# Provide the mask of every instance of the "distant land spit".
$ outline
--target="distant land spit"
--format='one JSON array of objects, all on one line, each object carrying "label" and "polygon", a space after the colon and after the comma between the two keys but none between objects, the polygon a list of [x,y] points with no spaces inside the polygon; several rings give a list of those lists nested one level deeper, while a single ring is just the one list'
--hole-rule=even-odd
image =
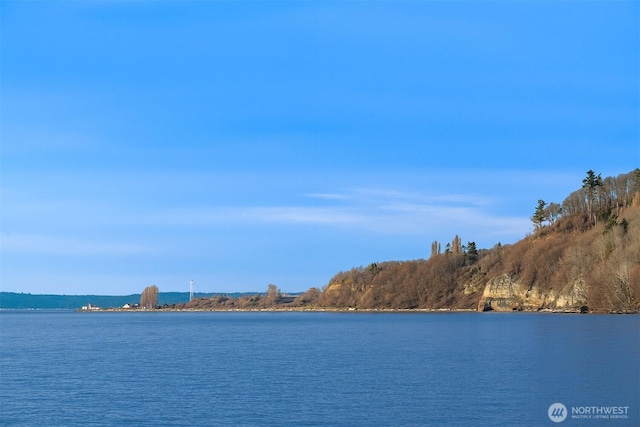
[{"label": "distant land spit", "polygon": [[[113,307],[121,307],[127,304],[133,305],[140,302],[141,294],[135,294],[118,296],[96,295],[66,295],[38,294],[7,292],[0,292],[0,309],[79,309],[83,306],[89,305],[106,308]],[[160,292],[158,296],[158,305],[166,305],[185,303],[189,301],[190,292]],[[194,298],[210,298],[213,296],[227,296],[237,298],[246,295],[256,295],[260,292],[247,292],[245,293],[194,293]]]}]

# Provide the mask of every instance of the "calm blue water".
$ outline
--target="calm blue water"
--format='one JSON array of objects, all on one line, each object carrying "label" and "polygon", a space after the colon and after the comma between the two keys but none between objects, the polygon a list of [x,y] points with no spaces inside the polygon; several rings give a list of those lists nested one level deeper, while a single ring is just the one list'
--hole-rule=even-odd
[{"label": "calm blue water", "polygon": [[[419,314],[387,313],[100,313],[6,311],[0,312],[0,426],[33,425],[68,426],[82,425],[299,426],[386,425],[525,426],[554,425],[613,426],[640,425],[640,316],[460,313]],[[628,406],[628,419],[567,419],[561,424],[553,424],[546,413],[550,405],[558,401],[567,406]]]}]

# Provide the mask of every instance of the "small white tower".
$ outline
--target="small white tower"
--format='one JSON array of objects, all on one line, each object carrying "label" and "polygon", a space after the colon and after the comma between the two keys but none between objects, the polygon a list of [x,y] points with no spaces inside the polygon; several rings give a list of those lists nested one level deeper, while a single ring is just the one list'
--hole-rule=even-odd
[{"label": "small white tower", "polygon": [[191,280],[190,283],[190,297],[189,301],[192,301],[194,297],[193,284],[194,286],[194,280]]}]

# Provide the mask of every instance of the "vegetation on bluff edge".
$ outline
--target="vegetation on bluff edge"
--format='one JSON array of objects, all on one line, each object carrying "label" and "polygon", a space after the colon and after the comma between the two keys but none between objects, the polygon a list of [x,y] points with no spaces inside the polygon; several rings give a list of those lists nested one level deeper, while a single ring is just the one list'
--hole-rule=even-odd
[{"label": "vegetation on bluff edge", "polygon": [[266,294],[247,295],[237,298],[218,296],[197,299],[185,304],[178,304],[175,308],[204,310],[229,309],[311,308],[320,309],[494,309],[491,300],[492,284],[505,282],[522,290],[519,294],[504,298],[509,310],[533,310],[558,309],[603,312],[640,312],[640,168],[628,173],[604,179],[589,170],[581,188],[572,193],[560,204],[539,200],[532,217],[534,232],[514,244],[506,245],[497,244],[491,249],[477,249],[473,240],[464,245],[458,235],[441,251],[441,242],[432,242],[430,259],[380,262],[338,273],[322,289],[312,288],[295,297],[283,296],[275,285],[270,285]]}]

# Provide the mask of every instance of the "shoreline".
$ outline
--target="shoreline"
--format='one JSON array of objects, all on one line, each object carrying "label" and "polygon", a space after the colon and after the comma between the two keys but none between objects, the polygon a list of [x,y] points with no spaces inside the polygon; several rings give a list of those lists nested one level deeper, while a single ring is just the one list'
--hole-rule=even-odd
[{"label": "shoreline", "polygon": [[97,310],[85,310],[77,309],[76,312],[87,313],[103,313],[107,312],[128,313],[162,313],[207,312],[303,312],[352,313],[521,313],[544,314],[593,314],[597,315],[618,314],[638,315],[640,312],[634,311],[618,311],[602,312],[596,311],[582,312],[578,309],[555,310],[551,309],[544,309],[533,311],[522,310],[506,311],[487,311],[485,312],[474,309],[450,309],[446,308],[434,309],[369,309],[347,308],[325,308],[319,307],[315,308],[305,307],[273,307],[269,308],[231,308],[227,309],[221,308],[210,309],[186,308],[133,309],[119,308],[101,308]]}]

